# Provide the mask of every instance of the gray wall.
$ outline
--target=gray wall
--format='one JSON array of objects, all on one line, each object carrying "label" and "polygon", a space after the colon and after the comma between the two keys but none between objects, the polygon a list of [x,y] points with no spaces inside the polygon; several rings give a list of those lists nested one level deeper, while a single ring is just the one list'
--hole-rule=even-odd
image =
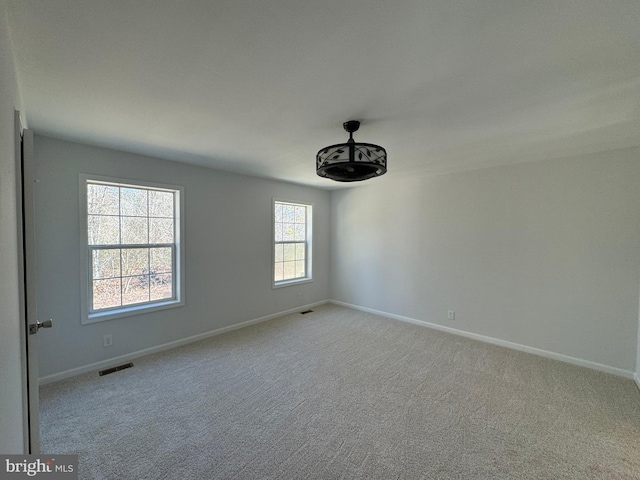
[{"label": "gray wall", "polygon": [[0,0],[0,226],[0,309],[0,453],[5,454],[24,453],[22,415],[23,410],[20,338],[21,323],[19,314],[17,225],[14,123],[14,109],[19,108],[19,97],[6,18],[6,3]]},{"label": "gray wall", "polygon": [[[632,372],[636,367],[638,328],[638,293],[640,269],[640,149],[629,149],[576,158],[523,164],[434,177],[417,175],[401,178],[392,173],[359,188],[332,193],[332,299],[532,347]],[[447,309],[456,311],[455,321],[447,321]]]},{"label": "gray wall", "polygon": [[[55,328],[48,330],[39,347],[39,365],[41,377],[65,371],[187,337],[287,310],[329,298],[330,216],[330,193],[319,189],[233,174],[126,153],[82,145],[35,135],[36,187],[36,242],[38,273],[38,307],[41,318],[54,318]],[[186,241],[186,306],[81,326],[79,287],[80,283],[79,204],[79,173],[97,174],[134,180],[138,179],[184,186]],[[272,237],[272,197],[314,203],[314,282],[272,290]],[[113,347],[102,348],[102,335],[113,333]]]}]

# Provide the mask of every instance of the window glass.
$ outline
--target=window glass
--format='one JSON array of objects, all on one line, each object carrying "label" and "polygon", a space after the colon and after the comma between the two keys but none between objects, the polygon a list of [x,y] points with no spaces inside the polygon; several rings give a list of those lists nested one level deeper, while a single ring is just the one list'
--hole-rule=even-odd
[{"label": "window glass", "polygon": [[179,293],[174,282],[177,265],[176,257],[178,250],[176,228],[178,227],[177,208],[178,190],[158,189],[149,187],[100,182],[89,180],[86,185],[87,215],[87,246],[89,250],[89,314],[113,311],[136,305],[152,305],[169,300],[177,300]]},{"label": "window glass", "polygon": [[298,281],[311,280],[310,270],[311,248],[311,223],[312,205],[274,201],[274,286],[283,285]]}]

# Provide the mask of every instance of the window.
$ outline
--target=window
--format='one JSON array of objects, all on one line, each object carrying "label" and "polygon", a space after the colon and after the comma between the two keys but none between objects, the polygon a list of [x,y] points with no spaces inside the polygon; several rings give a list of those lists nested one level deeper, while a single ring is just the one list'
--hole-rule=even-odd
[{"label": "window", "polygon": [[181,188],[131,184],[84,177],[84,193],[86,248],[83,269],[86,273],[86,299],[87,307],[83,313],[83,323],[87,323],[164,307],[181,305],[181,285],[180,200]]},{"label": "window", "polygon": [[311,246],[312,232],[312,205],[286,202],[274,200],[274,286],[282,286],[294,283],[312,280],[311,267],[312,250]]}]

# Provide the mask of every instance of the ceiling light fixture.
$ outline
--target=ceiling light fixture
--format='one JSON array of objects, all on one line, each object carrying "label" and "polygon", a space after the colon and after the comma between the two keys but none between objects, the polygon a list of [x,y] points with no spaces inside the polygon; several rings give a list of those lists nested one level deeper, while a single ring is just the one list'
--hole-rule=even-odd
[{"label": "ceiling light fixture", "polygon": [[333,145],[323,148],[317,153],[316,160],[317,175],[341,182],[350,182],[364,180],[385,174],[387,170],[387,154],[384,148],[377,145],[365,143],[356,143],[353,138],[353,133],[359,129],[360,121],[352,120],[344,123],[343,127],[350,135],[349,140],[345,143]]}]

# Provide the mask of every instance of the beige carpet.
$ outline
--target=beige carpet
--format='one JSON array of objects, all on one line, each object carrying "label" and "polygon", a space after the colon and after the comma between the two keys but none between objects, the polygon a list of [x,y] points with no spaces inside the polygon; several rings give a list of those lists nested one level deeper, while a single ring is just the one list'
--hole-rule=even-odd
[{"label": "beige carpet", "polygon": [[507,479],[640,479],[640,396],[633,381],[332,305],[325,305],[306,315],[291,315],[133,362],[135,367],[100,378],[95,372],[40,388],[42,452],[62,454],[80,453],[80,478],[91,479]]}]

